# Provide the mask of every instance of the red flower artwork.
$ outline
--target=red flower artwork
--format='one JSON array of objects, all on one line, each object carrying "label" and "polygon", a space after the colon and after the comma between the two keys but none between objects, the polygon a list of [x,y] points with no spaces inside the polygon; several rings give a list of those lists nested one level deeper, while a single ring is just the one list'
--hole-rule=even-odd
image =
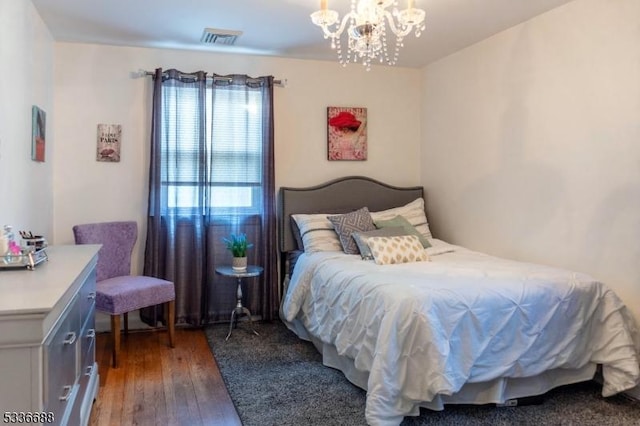
[{"label": "red flower artwork", "polygon": [[367,159],[367,134],[366,130],[367,118],[367,112],[366,108],[352,108],[328,107],[328,160],[358,160],[362,161]]},{"label": "red flower artwork", "polygon": [[357,120],[354,114],[346,111],[342,111],[337,115],[329,120],[329,125],[335,127],[339,129],[348,129],[352,131],[356,131],[361,125],[361,121]]}]

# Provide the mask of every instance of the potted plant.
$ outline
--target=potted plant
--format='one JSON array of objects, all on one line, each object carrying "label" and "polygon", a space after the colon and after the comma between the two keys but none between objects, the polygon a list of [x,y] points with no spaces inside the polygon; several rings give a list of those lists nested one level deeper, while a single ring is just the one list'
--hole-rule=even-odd
[{"label": "potted plant", "polygon": [[247,250],[253,246],[253,244],[249,243],[245,233],[240,233],[238,234],[232,234],[227,238],[223,238],[227,249],[231,252],[233,257],[232,264],[232,269],[235,271],[245,271],[247,267]]}]

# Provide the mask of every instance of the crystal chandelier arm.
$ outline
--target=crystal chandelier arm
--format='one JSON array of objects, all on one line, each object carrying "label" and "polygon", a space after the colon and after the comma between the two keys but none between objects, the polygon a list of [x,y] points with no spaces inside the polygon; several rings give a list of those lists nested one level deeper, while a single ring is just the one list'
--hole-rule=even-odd
[{"label": "crystal chandelier arm", "polygon": [[328,25],[320,25],[326,38],[337,38],[341,36],[348,22],[354,13],[350,12],[345,14],[340,24],[337,28],[335,32],[331,32]]},{"label": "crystal chandelier arm", "polygon": [[384,13],[385,18],[386,18],[390,28],[395,35],[402,38],[409,34],[413,29],[415,25],[411,24],[407,25],[407,26],[404,31],[397,28],[396,25],[395,20],[390,12],[385,10]]}]

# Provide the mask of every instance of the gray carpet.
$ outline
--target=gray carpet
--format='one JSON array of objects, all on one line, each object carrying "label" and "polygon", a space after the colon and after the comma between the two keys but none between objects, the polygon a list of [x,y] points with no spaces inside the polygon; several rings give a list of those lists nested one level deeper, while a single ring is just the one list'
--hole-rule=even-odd
[{"label": "gray carpet", "polygon": [[[350,383],[339,371],[323,366],[320,355],[311,343],[300,340],[280,322],[255,324],[260,336],[251,335],[247,323],[242,323],[234,330],[230,339],[224,342],[229,327],[225,325],[208,327],[205,332],[231,397],[245,426],[307,426],[366,425],[364,416],[365,392]],[[640,425],[640,403],[621,396],[602,398],[597,384],[590,382],[554,389],[542,397],[542,404],[504,408],[492,406],[448,406],[441,412],[422,410],[420,417],[406,417],[402,426],[457,425],[552,425],[601,426]]]}]

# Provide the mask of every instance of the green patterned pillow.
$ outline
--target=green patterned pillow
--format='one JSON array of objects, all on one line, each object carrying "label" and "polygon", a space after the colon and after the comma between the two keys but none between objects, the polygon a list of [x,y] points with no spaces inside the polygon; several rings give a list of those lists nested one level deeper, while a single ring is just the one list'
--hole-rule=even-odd
[{"label": "green patterned pillow", "polygon": [[377,228],[398,227],[403,227],[408,235],[415,235],[419,240],[424,248],[428,248],[432,246],[431,245],[426,237],[417,230],[404,216],[399,215],[387,220],[375,220],[374,223]]},{"label": "green patterned pillow", "polygon": [[376,264],[382,265],[406,263],[422,261],[430,261],[429,257],[419,240],[415,235],[405,235],[401,236],[381,237],[369,237],[368,244]]},{"label": "green patterned pillow", "polygon": [[387,236],[392,236],[409,235],[403,227],[387,227],[389,228],[384,228],[361,232],[354,232],[352,236],[356,242],[361,255],[362,259],[367,260],[375,260],[368,245],[368,239],[372,237]]}]

